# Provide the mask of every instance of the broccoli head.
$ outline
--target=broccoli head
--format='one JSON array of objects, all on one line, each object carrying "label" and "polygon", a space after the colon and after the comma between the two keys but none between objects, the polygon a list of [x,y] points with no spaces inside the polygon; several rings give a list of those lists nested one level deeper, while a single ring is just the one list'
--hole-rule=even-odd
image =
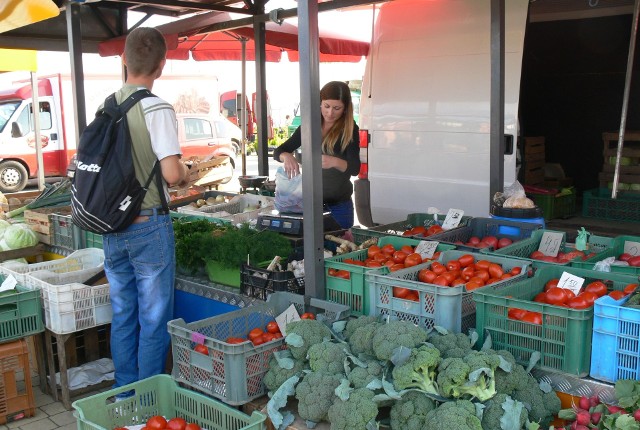
[{"label": "broccoli head", "polygon": [[495,352],[477,351],[472,351],[462,358],[447,358],[442,361],[438,369],[437,383],[443,396],[453,398],[475,398],[481,401],[486,401],[496,394],[494,374],[496,369],[500,364],[500,358]]},{"label": "broccoli head", "polygon": [[391,408],[390,413],[390,422],[391,430],[420,430],[425,429],[426,417],[429,412],[437,407],[435,402],[424,394],[416,391],[409,391],[403,395],[401,399],[395,402]]},{"label": "broccoli head", "polygon": [[454,357],[461,358],[468,354],[472,349],[471,339],[463,333],[452,333],[442,334],[435,331],[428,337],[428,342],[435,346],[440,352],[443,359]]},{"label": "broccoli head", "polygon": [[395,366],[392,371],[394,387],[398,390],[402,390],[410,388],[416,388],[434,394],[438,394],[438,389],[436,381],[436,371],[441,360],[439,350],[430,345],[422,345],[417,348],[412,348],[410,357],[405,363]]},{"label": "broccoli head", "polygon": [[372,340],[373,351],[378,359],[389,361],[395,349],[402,346],[408,348],[413,348],[426,341],[427,335],[425,330],[409,321],[399,320],[394,320],[379,325],[375,332]]},{"label": "broccoli head", "polygon": [[378,328],[382,325],[380,322],[374,321],[367,324],[357,327],[349,338],[348,341],[350,347],[353,354],[357,356],[362,354],[366,355],[375,356],[373,348],[373,336]]},{"label": "broccoli head", "polygon": [[331,430],[365,430],[367,424],[375,419],[378,413],[378,407],[374,399],[374,392],[365,388],[361,388],[351,392],[348,399],[344,401],[338,398],[334,402],[330,407],[328,413],[328,419],[331,424]]},{"label": "broccoli head", "polygon": [[285,339],[292,355],[295,359],[306,360],[308,350],[312,345],[323,342],[323,340],[331,338],[331,331],[325,324],[318,320],[306,319],[292,322],[287,325],[287,335]]},{"label": "broccoli head", "polygon": [[347,344],[342,343],[337,343],[329,341],[323,341],[323,342],[310,346],[307,353],[309,362],[310,369],[315,372],[319,371],[332,374],[345,374],[344,362],[349,352]]},{"label": "broccoli head", "polygon": [[286,369],[280,366],[274,355],[271,355],[269,362],[269,368],[263,377],[263,381],[268,391],[275,392],[286,380],[302,371],[306,367],[306,363],[301,360],[293,360],[293,365],[292,369]]},{"label": "broccoli head", "polygon": [[343,332],[345,338],[348,342],[356,330],[358,328],[369,324],[378,321],[378,317],[374,316],[368,316],[362,315],[357,318],[353,318],[348,321],[345,328]]},{"label": "broccoli head", "polygon": [[381,363],[375,360],[367,360],[366,363],[367,367],[354,366],[354,367],[347,375],[349,381],[354,388],[364,388],[375,379],[381,379],[384,368]]},{"label": "broccoli head", "polygon": [[321,372],[310,372],[303,377],[296,387],[296,398],[298,401],[298,414],[302,419],[316,423],[320,422],[326,419],[329,408],[337,398],[334,391],[340,384],[342,377],[341,375],[334,375]]},{"label": "broccoli head", "polygon": [[476,416],[476,408],[474,404],[468,400],[458,400],[444,403],[427,413],[424,429],[435,430],[483,430],[480,419]]},{"label": "broccoli head", "polygon": [[485,403],[481,422],[484,429],[505,430],[520,430],[524,428],[527,421],[528,415],[527,410],[521,402],[514,400],[506,394],[499,393]]},{"label": "broccoli head", "polygon": [[527,373],[527,377],[528,383],[522,388],[514,390],[511,397],[523,403],[527,409],[530,421],[539,423],[542,428],[546,428],[561,408],[561,403],[555,391],[546,392],[541,389],[539,383],[533,375]]}]

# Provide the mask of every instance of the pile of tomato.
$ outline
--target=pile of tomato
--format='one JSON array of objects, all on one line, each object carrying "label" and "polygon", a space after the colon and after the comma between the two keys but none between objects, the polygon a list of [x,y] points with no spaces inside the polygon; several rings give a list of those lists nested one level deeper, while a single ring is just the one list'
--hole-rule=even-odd
[{"label": "pile of tomato", "polygon": [[[478,260],[471,254],[465,254],[457,259],[451,260],[444,264],[438,261],[433,261],[429,267],[419,270],[417,276],[419,282],[431,284],[444,287],[452,287],[464,285],[467,292],[521,274],[522,267],[513,267],[510,271],[505,271],[501,265],[487,260]],[[394,287],[393,294],[394,297],[413,301],[419,301],[419,295],[417,291],[408,288]]]},{"label": "pile of tomato", "polygon": [[636,267],[640,267],[640,256],[637,255],[635,256],[628,253],[623,253],[618,256],[617,260],[627,262],[629,266]]},{"label": "pile of tomato", "polygon": [[549,256],[538,250],[532,252],[529,256],[529,258],[542,261],[554,263],[564,264],[568,263],[573,260],[580,258],[584,261],[594,256],[596,253],[590,253],[588,254],[582,251],[576,250],[571,251],[567,252],[558,252],[557,256]]},{"label": "pile of tomato", "polygon": [[[144,428],[147,430],[201,430],[201,428],[198,424],[194,423],[189,423],[184,419],[179,417],[175,417],[168,420],[164,417],[159,415],[155,415],[148,419],[146,423]],[[112,430],[127,430],[127,427],[117,427]]]},{"label": "pile of tomato", "polygon": [[460,241],[456,241],[455,244],[459,244],[468,246],[476,248],[489,248],[498,249],[503,248],[512,244],[513,240],[505,237],[499,239],[495,236],[488,235],[481,238],[477,236],[472,236],[465,242]]},{"label": "pile of tomato", "polygon": [[[553,278],[546,282],[543,291],[537,294],[533,299],[534,302],[580,310],[592,307],[597,299],[605,295],[611,296],[614,300],[618,300],[632,293],[636,288],[639,285],[635,283],[627,284],[623,290],[614,290],[609,292],[606,283],[600,280],[596,280],[589,283],[578,292],[577,296],[571,289],[558,287],[559,278]],[[508,313],[508,318],[528,322],[535,324],[542,324],[542,313],[529,311],[518,308],[509,308]]]},{"label": "pile of tomato", "polygon": [[[373,245],[367,248],[367,256],[364,261],[351,258],[342,259],[342,263],[371,268],[379,268],[384,266],[388,267],[390,271],[394,271],[415,266],[419,264],[437,259],[440,255],[439,251],[435,252],[432,257],[423,259],[421,255],[415,252],[415,247],[410,245],[404,245],[397,248],[390,244],[386,244],[381,247],[377,245]],[[350,279],[350,272],[347,270],[330,268],[327,275],[345,279]]]},{"label": "pile of tomato", "polygon": [[434,224],[429,227],[421,226],[423,225],[410,228],[405,230],[402,235],[405,236],[428,237],[440,233],[444,231],[442,227],[438,224]]}]

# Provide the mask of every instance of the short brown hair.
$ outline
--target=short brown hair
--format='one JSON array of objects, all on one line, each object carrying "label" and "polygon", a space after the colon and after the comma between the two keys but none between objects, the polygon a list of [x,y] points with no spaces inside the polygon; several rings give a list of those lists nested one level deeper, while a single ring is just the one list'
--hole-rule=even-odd
[{"label": "short brown hair", "polygon": [[158,68],[166,56],[167,49],[166,42],[162,34],[157,29],[149,27],[140,27],[133,30],[126,38],[124,51],[126,58],[126,62],[127,68],[132,75],[143,75],[147,76],[153,74]]}]

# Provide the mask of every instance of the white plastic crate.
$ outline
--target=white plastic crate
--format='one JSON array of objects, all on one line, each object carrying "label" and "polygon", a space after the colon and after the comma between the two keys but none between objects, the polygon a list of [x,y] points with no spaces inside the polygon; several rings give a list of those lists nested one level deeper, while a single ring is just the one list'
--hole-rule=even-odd
[{"label": "white plastic crate", "polygon": [[274,209],[274,198],[267,196],[261,196],[250,194],[235,196],[229,202],[195,208],[192,206],[184,206],[177,208],[177,212],[198,215],[209,216],[226,219],[238,214],[242,214],[250,206],[260,206],[257,210]]},{"label": "white plastic crate", "polygon": [[110,323],[112,318],[112,312],[109,289],[109,284],[93,286],[82,284],[87,280],[101,271],[102,267],[65,273],[56,273],[49,271],[40,271],[29,273],[27,279],[31,285],[41,290],[42,294],[46,327],[53,332],[59,334],[65,334],[105,324]]},{"label": "white plastic crate", "polygon": [[104,264],[104,253],[102,249],[94,248],[89,248],[75,251],[66,258],[30,264],[15,261],[11,261],[0,263],[0,273],[6,275],[13,275],[19,283],[23,284],[28,288],[38,288],[27,283],[27,274],[37,271],[45,270],[57,273],[64,273],[100,267]]}]

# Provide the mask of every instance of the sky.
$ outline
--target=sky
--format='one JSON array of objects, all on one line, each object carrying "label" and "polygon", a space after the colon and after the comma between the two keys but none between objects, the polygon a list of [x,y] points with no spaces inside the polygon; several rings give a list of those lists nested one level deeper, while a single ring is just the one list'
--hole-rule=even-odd
[{"label": "sky", "polygon": [[[292,115],[299,102],[300,87],[298,62],[288,62],[286,56],[280,63],[266,63],[266,84],[272,110],[272,114],[275,126],[284,125],[286,115]],[[210,78],[217,78],[219,94],[231,90],[241,90],[241,61],[208,61],[204,62],[169,60],[163,73],[171,75],[180,74],[200,75]],[[372,13],[371,8],[351,12],[348,17],[338,11],[319,14],[319,24],[348,31],[351,36],[361,40],[370,40]],[[364,59],[358,63],[321,63],[319,71],[320,75],[320,86],[332,80],[348,80],[361,79],[364,73],[365,63]],[[38,55],[38,75],[58,73],[69,74],[71,68],[69,55],[65,52],[54,52],[40,51]],[[120,75],[120,57],[101,57],[96,54],[84,54],[83,59],[84,74],[106,74]],[[255,62],[246,62],[246,88],[249,95],[255,91]],[[266,4],[272,8],[280,7],[284,9],[296,7],[296,2],[289,0],[271,0]],[[168,22],[166,17],[153,17],[145,22],[144,26],[155,26]],[[0,77],[0,85],[16,79],[12,73]],[[129,24],[135,23],[141,15],[133,13],[129,18]]]}]

